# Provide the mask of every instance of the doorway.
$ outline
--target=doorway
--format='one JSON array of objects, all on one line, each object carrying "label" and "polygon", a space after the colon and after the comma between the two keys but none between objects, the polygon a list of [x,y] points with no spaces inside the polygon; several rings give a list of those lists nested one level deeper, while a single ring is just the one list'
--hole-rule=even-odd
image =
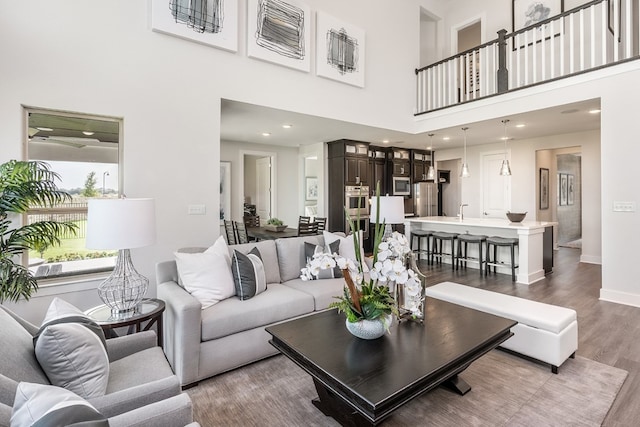
[{"label": "doorway", "polygon": [[581,185],[581,158],[580,153],[572,153],[568,154],[557,154],[556,161],[558,188],[557,212],[558,232],[558,246],[580,249],[582,245],[582,220]]},{"label": "doorway", "polygon": [[469,25],[462,27],[457,30],[457,52],[455,53],[460,53],[476,47],[482,44],[481,39],[481,21],[477,20]]},{"label": "doorway", "polygon": [[[455,216],[457,215],[461,198],[461,183],[458,172],[461,166],[461,159],[451,159],[453,160],[439,161],[437,163],[437,167],[439,174],[439,198],[439,208],[438,206],[439,215],[446,216]],[[440,176],[440,171],[449,172],[448,175]],[[444,181],[440,181],[440,177],[446,180]]]},{"label": "doorway", "polygon": [[442,57],[438,51],[439,42],[438,31],[438,23],[441,19],[422,8],[421,7],[420,16],[420,66],[428,66]]},{"label": "doorway", "polygon": [[483,217],[504,219],[506,213],[510,208],[511,201],[510,196],[511,192],[510,187],[511,180],[510,176],[502,176],[498,173],[505,158],[505,152],[494,152],[492,153],[483,153],[481,157],[481,171],[482,211]]},{"label": "doorway", "polygon": [[275,215],[274,209],[275,191],[275,184],[274,169],[275,157],[272,153],[244,152],[243,157],[243,216],[252,215],[258,215],[262,224]]}]

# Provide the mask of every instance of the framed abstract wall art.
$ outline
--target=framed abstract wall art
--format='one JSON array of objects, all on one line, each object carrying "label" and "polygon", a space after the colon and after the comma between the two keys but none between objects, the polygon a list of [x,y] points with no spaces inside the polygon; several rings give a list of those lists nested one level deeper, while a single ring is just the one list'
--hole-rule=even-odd
[{"label": "framed abstract wall art", "polygon": [[152,30],[233,52],[237,52],[238,34],[238,0],[151,0],[151,12]]},{"label": "framed abstract wall art", "polygon": [[318,12],[316,26],[316,75],[364,88],[365,54],[365,31],[357,27],[339,20],[323,12]]},{"label": "framed abstract wall art", "polygon": [[310,8],[307,4],[294,0],[248,0],[247,4],[248,10],[247,15],[248,19],[247,26],[247,52],[248,56],[306,72],[310,72]]}]

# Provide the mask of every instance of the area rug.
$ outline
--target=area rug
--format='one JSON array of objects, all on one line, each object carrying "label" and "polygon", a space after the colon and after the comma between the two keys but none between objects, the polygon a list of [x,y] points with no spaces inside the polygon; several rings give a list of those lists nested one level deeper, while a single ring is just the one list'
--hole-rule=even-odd
[{"label": "area rug", "polygon": [[[557,375],[551,373],[550,368],[495,349],[473,363],[461,376],[472,388],[470,392],[462,396],[442,388],[423,394],[396,411],[383,422],[382,426],[584,426],[600,426],[627,376],[627,372],[579,356],[568,360],[561,366]],[[204,427],[215,426],[339,426],[332,418],[325,417],[310,401],[317,396],[311,377],[286,357],[279,355],[207,380],[188,390],[194,405],[194,419]]]},{"label": "area rug", "polygon": [[575,240],[558,244],[558,246],[563,247],[569,248],[580,249],[582,248],[582,239],[579,239]]}]

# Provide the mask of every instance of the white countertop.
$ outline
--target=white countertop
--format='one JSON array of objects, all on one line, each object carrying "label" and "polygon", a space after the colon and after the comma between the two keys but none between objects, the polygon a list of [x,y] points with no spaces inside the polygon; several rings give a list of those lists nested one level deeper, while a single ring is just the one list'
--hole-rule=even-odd
[{"label": "white countertop", "polygon": [[506,219],[486,218],[465,218],[461,222],[457,217],[435,216],[429,217],[421,217],[405,218],[409,222],[425,223],[434,224],[439,224],[482,227],[512,229],[516,230],[521,229],[536,229],[550,227],[558,224],[557,222],[537,221],[528,221],[526,220],[519,223],[513,223]]}]

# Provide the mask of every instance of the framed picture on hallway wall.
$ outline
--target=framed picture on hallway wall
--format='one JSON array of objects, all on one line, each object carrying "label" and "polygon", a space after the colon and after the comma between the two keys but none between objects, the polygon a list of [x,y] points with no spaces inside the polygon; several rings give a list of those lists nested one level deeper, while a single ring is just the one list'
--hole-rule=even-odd
[{"label": "framed picture on hallway wall", "polygon": [[305,184],[305,195],[306,193],[305,199],[309,201],[313,201],[318,200],[318,177],[306,177]]},{"label": "framed picture on hallway wall", "polygon": [[567,174],[567,204],[569,205],[573,205],[574,203],[574,176],[573,174],[569,174],[568,176]]},{"label": "framed picture on hallway wall", "polygon": [[224,220],[231,221],[231,162],[221,161],[220,164],[220,189],[219,187],[220,195],[220,222],[222,225]]},{"label": "framed picture on hallway wall", "polygon": [[539,210],[545,210],[549,208],[549,169],[545,168],[540,168],[539,195],[540,195],[539,204]]},{"label": "framed picture on hallway wall", "polygon": [[530,26],[562,13],[564,10],[564,0],[512,0],[512,28],[514,32],[526,27]]},{"label": "framed picture on hallway wall", "polygon": [[563,206],[567,205],[568,199],[568,175],[561,172],[558,176],[558,182],[559,206]]}]

